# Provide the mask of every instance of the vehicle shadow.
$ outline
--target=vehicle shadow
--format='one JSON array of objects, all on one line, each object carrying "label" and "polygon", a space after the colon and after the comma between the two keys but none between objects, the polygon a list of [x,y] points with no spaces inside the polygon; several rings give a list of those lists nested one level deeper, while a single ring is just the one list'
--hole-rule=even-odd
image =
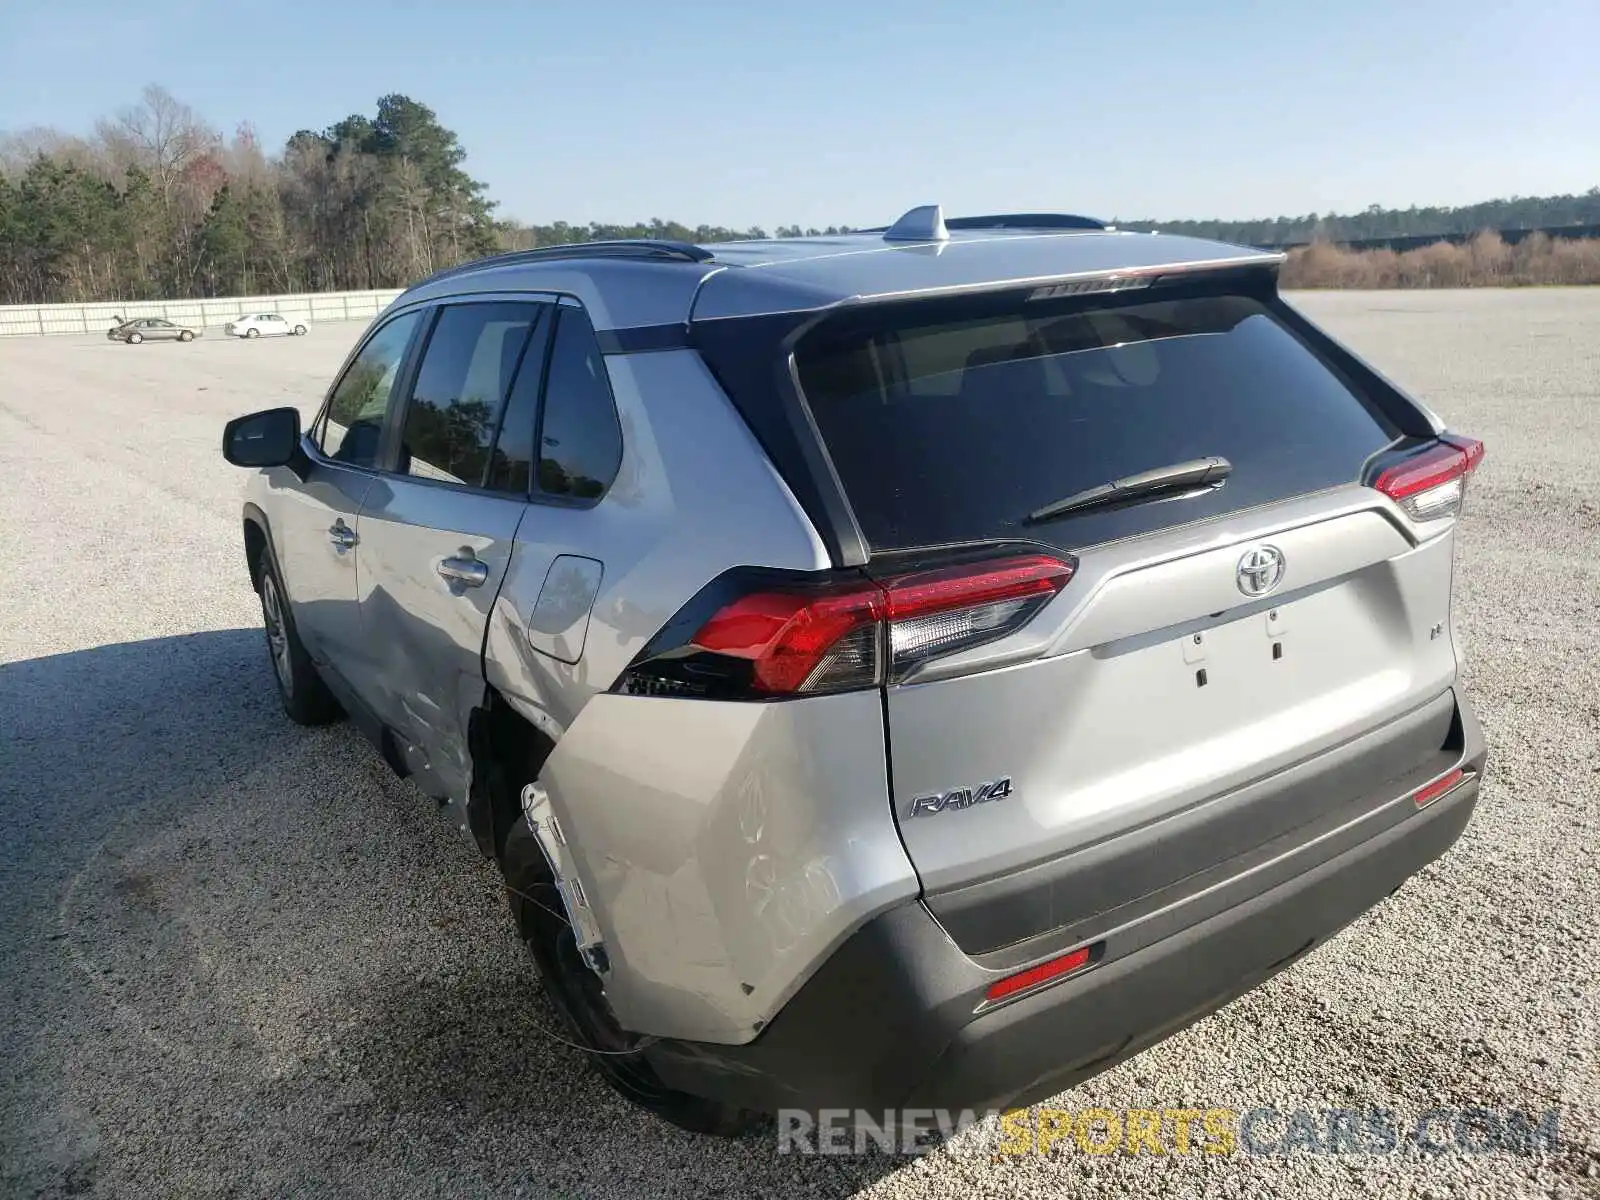
[{"label": "vehicle shadow", "polygon": [[26,822],[24,830],[38,834],[115,814],[130,801],[146,797],[165,787],[189,787],[229,765],[224,748],[248,753],[250,742],[276,707],[275,699],[255,685],[265,681],[262,636],[256,629],[228,629],[114,644],[0,664],[0,713],[4,713],[7,769],[0,785],[0,802],[8,809],[25,795],[35,820]]},{"label": "vehicle shadow", "polygon": [[[48,1195],[91,1180],[96,1190],[125,1191],[158,1171],[171,1189],[296,1194],[589,1194],[600,1184],[642,1194],[850,1195],[907,1163],[881,1154],[841,1157],[779,1154],[775,1130],[732,1142],[684,1133],[618,1100],[563,1036],[510,925],[497,871],[441,819],[436,804],[396,778],[350,724],[300,730],[280,713],[259,629],[229,629],[111,645],[0,665],[3,730],[0,817],[9,833],[0,848],[0,1002],[19,1017],[0,1032],[0,1051],[15,1075],[0,1097],[0,1149],[7,1185]],[[40,1138],[39,1130],[81,1126],[94,1114],[80,1139]]]}]

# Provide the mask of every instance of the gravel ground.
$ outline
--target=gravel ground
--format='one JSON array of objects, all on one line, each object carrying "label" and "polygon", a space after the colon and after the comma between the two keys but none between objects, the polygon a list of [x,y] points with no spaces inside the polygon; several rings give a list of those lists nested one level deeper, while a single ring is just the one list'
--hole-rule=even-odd
[{"label": "gravel ground", "polygon": [[1077,1152],[996,1160],[976,1134],[922,1159],[778,1157],[770,1138],[729,1145],[681,1134],[615,1101],[572,1051],[544,1037],[552,1021],[515,946],[494,874],[349,727],[297,730],[278,713],[240,548],[237,475],[217,455],[224,417],[283,402],[313,405],[359,329],[322,324],[306,339],[128,347],[85,338],[0,342],[0,822],[0,1191],[7,1195],[862,1195],[888,1197],[1061,1195],[1600,1195],[1600,766],[1600,290],[1308,295],[1297,302],[1489,449],[1466,516],[1457,593],[1474,694],[1492,750],[1478,817],[1454,851],[1329,945],[1224,1011],[1053,1103],[1063,1107],[1387,1107],[1412,1116],[1436,1105],[1560,1109],[1564,1148],[1553,1155],[1088,1157]]}]

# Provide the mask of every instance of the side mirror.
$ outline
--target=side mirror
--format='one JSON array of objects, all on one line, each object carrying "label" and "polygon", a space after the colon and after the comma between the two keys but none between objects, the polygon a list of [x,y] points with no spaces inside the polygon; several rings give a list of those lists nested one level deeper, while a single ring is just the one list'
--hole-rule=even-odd
[{"label": "side mirror", "polygon": [[228,421],[223,433],[223,458],[234,466],[258,468],[289,465],[300,454],[300,419],[298,409],[291,407],[282,407],[251,414]]}]

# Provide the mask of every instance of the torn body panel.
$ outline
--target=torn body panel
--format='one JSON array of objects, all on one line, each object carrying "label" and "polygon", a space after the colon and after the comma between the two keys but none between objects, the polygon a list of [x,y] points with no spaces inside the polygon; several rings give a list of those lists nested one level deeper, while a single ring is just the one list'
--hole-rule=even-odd
[{"label": "torn body panel", "polygon": [[887,788],[881,697],[874,691],[772,704],[686,702],[610,694],[593,698],[546,762],[540,779],[570,847],[578,878],[597,914],[610,962],[606,994],[622,1026],[639,1033],[730,1044],[752,1039],[832,950],[871,917],[918,895],[918,882],[896,831]]}]

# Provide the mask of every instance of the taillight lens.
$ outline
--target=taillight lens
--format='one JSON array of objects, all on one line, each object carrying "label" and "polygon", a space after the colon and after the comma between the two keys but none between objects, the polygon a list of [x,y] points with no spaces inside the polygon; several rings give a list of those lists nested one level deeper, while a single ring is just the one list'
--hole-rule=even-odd
[{"label": "taillight lens", "polygon": [[1457,515],[1461,509],[1467,478],[1483,458],[1484,448],[1482,441],[1457,435],[1446,435],[1412,456],[1383,470],[1372,485],[1394,500],[1414,519],[1422,521],[1434,520]]},{"label": "taillight lens", "polygon": [[1047,556],[1031,555],[976,566],[956,567],[893,578],[885,586],[891,680],[900,678],[922,662],[990,641],[1023,625],[1071,580],[1075,564]]},{"label": "taillight lens", "polygon": [[750,661],[753,690],[770,694],[786,694],[876,683],[878,626],[884,610],[882,593],[871,586],[820,594],[760,592],[738,598],[716,612],[694,636],[691,645],[705,652]]},{"label": "taillight lens", "polygon": [[1071,580],[1075,562],[1043,555],[1023,555],[895,576],[879,581],[862,579],[819,586],[800,584],[755,587],[721,603],[682,644],[650,647],[625,673],[616,690],[637,694],[696,695],[720,698],[775,698],[849,690],[898,681],[925,662],[994,640],[1021,627]]}]

